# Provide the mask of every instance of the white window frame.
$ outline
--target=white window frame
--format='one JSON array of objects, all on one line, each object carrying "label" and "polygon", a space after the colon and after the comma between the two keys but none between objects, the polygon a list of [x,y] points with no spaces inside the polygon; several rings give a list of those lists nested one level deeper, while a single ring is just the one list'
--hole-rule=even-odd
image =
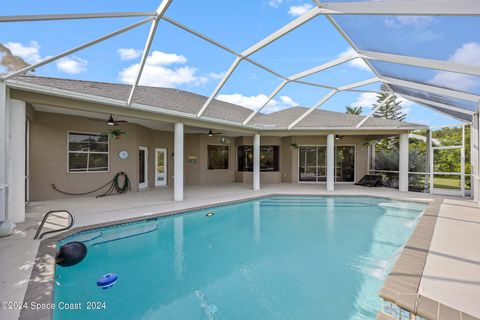
[{"label": "white window frame", "polygon": [[[69,136],[70,138],[70,134],[75,134],[98,135],[102,135],[102,133],[94,132],[72,131],[67,131],[66,143],[67,153],[67,157],[66,161],[67,165],[67,173],[77,174],[90,173],[109,173],[110,171],[110,139],[107,135],[107,143],[108,151],[106,152],[94,152],[74,151],[70,151],[69,145],[70,141]],[[89,153],[103,154],[107,154],[107,170],[97,171],[89,171],[87,166],[86,171],[71,171],[70,168],[69,157],[70,153],[84,153],[91,154]],[[88,165],[88,160],[87,163]]]},{"label": "white window frame", "polygon": [[[334,156],[334,160],[336,161],[336,147],[354,147],[354,180],[353,182],[341,181],[336,181],[336,175],[334,175],[335,180],[334,183],[337,184],[354,184],[357,180],[357,145],[353,144],[335,144],[334,147],[335,147]],[[316,144],[314,145],[306,144],[308,145],[299,145],[297,151],[297,159],[298,165],[296,171],[297,169],[297,183],[300,184],[326,184],[326,181],[301,181],[299,172],[300,166],[300,148],[303,147],[327,147],[327,145]],[[336,163],[334,164],[334,168],[336,171]]]},{"label": "white window frame", "polygon": [[[155,148],[155,186],[158,187],[166,187],[168,184],[168,152],[167,148]],[[158,165],[158,152],[160,151],[164,151],[164,176],[165,174],[164,182],[160,183],[158,180],[158,173],[157,169]]]}]

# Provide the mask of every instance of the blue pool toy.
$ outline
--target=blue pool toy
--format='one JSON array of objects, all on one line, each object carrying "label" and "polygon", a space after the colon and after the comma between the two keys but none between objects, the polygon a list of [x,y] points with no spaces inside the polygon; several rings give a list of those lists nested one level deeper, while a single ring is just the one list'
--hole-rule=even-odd
[{"label": "blue pool toy", "polygon": [[114,285],[118,279],[118,275],[114,273],[109,273],[104,275],[97,280],[97,286],[101,287],[103,289],[107,289]]}]

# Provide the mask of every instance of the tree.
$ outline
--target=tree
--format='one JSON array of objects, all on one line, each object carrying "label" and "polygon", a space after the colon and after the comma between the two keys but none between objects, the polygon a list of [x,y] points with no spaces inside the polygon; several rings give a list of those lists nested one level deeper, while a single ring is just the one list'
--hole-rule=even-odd
[{"label": "tree", "polygon": [[363,111],[363,107],[361,106],[345,106],[346,110],[345,113],[348,114],[357,115],[361,115]]},{"label": "tree", "polygon": [[[398,96],[394,95],[389,98],[388,97],[391,93],[384,84],[383,86],[382,84],[381,91],[377,96],[377,104],[374,105],[374,109],[375,108],[383,103],[385,104],[376,110],[373,116],[379,118],[404,121],[407,115],[402,112],[401,102],[398,101]],[[385,103],[383,102],[388,101]]]}]

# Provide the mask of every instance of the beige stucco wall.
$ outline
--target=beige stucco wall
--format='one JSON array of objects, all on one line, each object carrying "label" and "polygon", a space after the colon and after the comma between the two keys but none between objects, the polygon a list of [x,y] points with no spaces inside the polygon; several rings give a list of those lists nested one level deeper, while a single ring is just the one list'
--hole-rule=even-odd
[{"label": "beige stucco wall", "polygon": [[[173,132],[159,131],[129,123],[121,126],[129,134],[119,139],[111,139],[109,160],[110,170],[106,173],[68,173],[67,162],[67,135],[68,131],[99,133],[106,131],[108,127],[100,121],[92,121],[86,118],[43,112],[31,111],[30,169],[30,199],[33,201],[67,197],[51,188],[51,183],[63,190],[75,193],[88,191],[100,186],[112,178],[117,173],[124,170],[131,179],[133,192],[138,190],[138,147],[143,146],[148,147],[148,187],[155,188],[155,148],[167,148],[167,186],[173,186]],[[252,172],[237,172],[237,146],[242,145],[253,145],[253,136],[230,138],[229,146],[230,150],[229,169],[223,170],[208,170],[207,144],[222,144],[220,136],[209,137],[208,135],[187,133],[185,139],[184,179],[186,185],[215,184],[238,182],[248,184],[252,184]],[[261,136],[261,145],[276,145],[280,147],[280,172],[261,172],[261,183],[298,183],[298,150],[289,147],[292,142],[302,145],[326,145],[326,136],[305,136],[287,137]],[[365,145],[366,136],[347,136],[334,142],[339,145],[356,145],[355,166],[355,182],[367,173],[367,149]],[[120,150],[129,151],[129,158],[123,161],[118,156]]]},{"label": "beige stucco wall", "polygon": [[[40,112],[35,112],[35,119],[30,124],[31,135],[30,146],[30,201],[43,200],[66,197],[66,196],[52,189],[51,184],[55,184],[60,189],[74,193],[85,192],[96,188],[113,178],[115,174],[121,171],[126,172],[134,183],[138,179],[136,162],[137,154],[136,126],[128,123],[122,127],[129,133],[119,140],[110,140],[110,147],[109,172],[103,173],[68,173],[67,158],[67,133],[71,131],[95,133],[100,133],[107,130],[106,126],[100,122],[88,120],[88,119],[57,114]],[[129,160],[119,160],[118,153],[121,149],[129,152]],[[132,190],[138,190],[137,185],[132,183]]]}]

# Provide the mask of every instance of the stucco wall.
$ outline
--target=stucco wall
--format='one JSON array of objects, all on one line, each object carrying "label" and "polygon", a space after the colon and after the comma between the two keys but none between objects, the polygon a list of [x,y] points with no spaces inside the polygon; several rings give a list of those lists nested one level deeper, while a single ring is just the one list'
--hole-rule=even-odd
[{"label": "stucco wall", "polygon": [[[66,197],[66,196],[52,189],[51,184],[55,184],[60,189],[74,193],[85,192],[96,188],[113,178],[115,174],[121,171],[126,172],[133,183],[138,180],[137,166],[135,160],[138,156],[137,136],[136,132],[137,126],[130,124],[122,126],[129,134],[118,140],[110,140],[110,147],[109,172],[87,173],[68,173],[67,156],[67,135],[68,131],[95,133],[100,133],[107,130],[106,126],[100,122],[88,120],[88,119],[57,114],[40,112],[35,112],[35,118],[30,125],[31,134],[30,149],[30,201],[43,200]],[[129,160],[119,160],[118,153],[121,149],[129,152]],[[132,183],[132,190],[138,190],[138,184]]]},{"label": "stucco wall", "polygon": [[[155,148],[167,148],[167,186],[173,186],[173,132],[158,131],[129,123],[121,126],[129,134],[119,139],[111,139],[109,159],[110,171],[105,173],[68,173],[67,160],[67,135],[68,131],[98,133],[108,131],[108,127],[100,121],[93,121],[85,118],[37,111],[31,119],[30,164],[30,199],[33,201],[67,197],[51,188],[51,183],[63,190],[75,193],[88,191],[97,188],[112,178],[117,173],[124,170],[131,179],[133,192],[138,190],[138,146],[148,147],[148,187],[155,188]],[[205,134],[196,134],[186,133],[185,138],[184,180],[186,185],[215,184],[238,182],[252,184],[252,172],[237,172],[237,146],[242,145],[253,145],[253,136],[229,138],[230,157],[228,170],[208,170],[208,162],[207,145],[212,144],[223,145],[220,136],[209,137]],[[261,136],[261,145],[276,145],[280,147],[279,172],[261,172],[261,183],[298,183],[298,150],[289,148],[292,142],[302,145],[326,145],[326,136],[307,136],[285,137]],[[338,145],[356,145],[355,182],[367,173],[367,148],[364,144],[366,140],[366,136],[348,136],[334,142]],[[121,160],[118,156],[120,150],[129,151],[129,159]]]}]

